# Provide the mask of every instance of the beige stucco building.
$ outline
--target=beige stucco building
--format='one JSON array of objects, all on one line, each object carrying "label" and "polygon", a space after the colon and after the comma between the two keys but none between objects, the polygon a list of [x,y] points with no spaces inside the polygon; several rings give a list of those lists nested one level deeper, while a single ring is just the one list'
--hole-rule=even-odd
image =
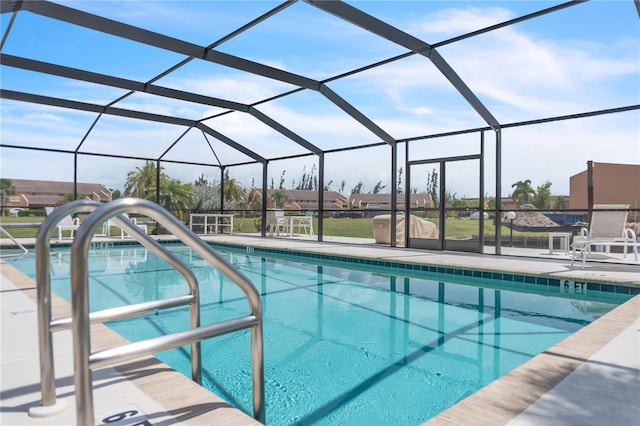
[{"label": "beige stucco building", "polygon": [[630,164],[619,164],[590,162],[585,170],[570,177],[570,186],[569,209],[589,209],[589,174],[591,173],[593,204],[627,204],[633,209],[640,209],[640,165]]},{"label": "beige stucco building", "polygon": [[[18,179],[9,179],[15,190],[15,194],[4,196],[4,207],[16,207],[32,209],[54,206],[68,194],[74,194],[74,182],[68,182]],[[108,202],[112,200],[112,194],[111,190],[102,184],[88,183],[77,183],[77,191],[78,195],[91,200],[102,202]]]}]

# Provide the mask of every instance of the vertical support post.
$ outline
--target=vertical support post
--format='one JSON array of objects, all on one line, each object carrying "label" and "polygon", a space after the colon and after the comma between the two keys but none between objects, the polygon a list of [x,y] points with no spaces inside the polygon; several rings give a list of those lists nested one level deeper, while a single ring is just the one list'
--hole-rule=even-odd
[{"label": "vertical support post", "polygon": [[594,172],[593,161],[587,161],[587,191],[588,213],[588,221],[590,224],[593,210],[594,200],[594,185],[593,178]]},{"label": "vertical support post", "polygon": [[405,247],[409,247],[410,241],[410,222],[411,218],[410,207],[410,195],[411,191],[410,188],[411,180],[410,176],[409,153],[409,141],[405,141],[405,146],[405,208]]},{"label": "vertical support post", "polygon": [[446,249],[445,245],[446,233],[446,213],[445,209],[446,205],[446,162],[441,160],[439,163],[440,175],[440,186],[439,190],[440,202],[439,208],[440,226],[439,238],[440,242],[440,247],[442,250]]},{"label": "vertical support post", "polygon": [[[323,241],[323,228],[324,206],[324,178],[325,170],[324,153],[322,152],[318,154],[319,168],[319,186],[318,209],[318,228],[317,237],[318,241]],[[311,227],[313,227],[313,218],[312,220]]]},{"label": "vertical support post", "polygon": [[501,220],[502,215],[501,212],[502,208],[501,195],[501,170],[502,166],[501,145],[501,131],[499,128],[496,132],[496,192],[495,221],[495,253],[500,256],[501,252]]},{"label": "vertical support post", "polygon": [[77,170],[78,172],[78,153],[74,151],[74,171],[73,192],[73,200],[77,200],[78,198],[77,187],[78,175]]},{"label": "vertical support post", "polygon": [[266,236],[266,231],[267,227],[266,218],[267,214],[268,184],[267,182],[268,178],[268,160],[263,163],[262,184],[262,202],[261,215],[262,219],[261,224],[261,236],[264,237]]},{"label": "vertical support post", "polygon": [[[156,160],[156,198],[155,202],[160,205],[160,198],[161,186],[160,188],[161,182],[161,165],[160,160]],[[169,206],[164,206],[165,208]]]},{"label": "vertical support post", "polygon": [[481,131],[480,136],[480,144],[479,175],[479,195],[480,209],[479,232],[479,245],[480,253],[484,253],[484,222],[485,202],[484,193],[485,189],[484,182],[484,148],[485,144],[484,135],[484,131]]},{"label": "vertical support post", "polygon": [[219,210],[222,214],[223,213],[225,197],[225,171],[226,167],[225,166],[221,166],[221,174],[220,195],[220,201]]},{"label": "vertical support post", "polygon": [[[391,146],[391,177],[392,181],[391,204],[391,222],[390,231],[391,237],[390,241],[391,247],[396,247],[396,240],[397,222],[396,224],[397,212],[396,213],[397,204],[397,143],[394,142]],[[405,218],[405,220],[409,220],[409,218]]]}]

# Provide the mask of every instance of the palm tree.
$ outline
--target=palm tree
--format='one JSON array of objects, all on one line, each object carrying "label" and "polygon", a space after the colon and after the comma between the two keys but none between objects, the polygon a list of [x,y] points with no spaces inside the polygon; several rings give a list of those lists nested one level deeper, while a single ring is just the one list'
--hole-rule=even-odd
[{"label": "palm tree", "polygon": [[[253,186],[247,193],[242,196],[242,209],[244,210],[240,216],[239,224],[236,219],[236,225],[234,231],[243,229],[244,221],[245,217],[250,215],[250,216],[255,218],[257,212],[261,211],[262,207],[262,195],[259,189]],[[255,219],[254,222],[257,230],[260,230],[261,216],[259,219]]]},{"label": "palm tree", "polygon": [[[0,178],[0,192],[2,195],[2,205],[3,209],[6,203],[6,196],[10,196],[15,194],[15,188],[12,183],[9,179],[2,178],[1,180]],[[2,209],[4,216],[4,208],[3,211]]]},{"label": "palm tree", "polygon": [[0,180],[0,192],[2,192],[5,196],[8,195],[14,195],[15,193],[15,188],[12,183],[10,179],[2,178]]},{"label": "palm tree", "polygon": [[271,198],[276,208],[280,209],[283,208],[289,198],[287,196],[282,190],[278,189],[272,193]]},{"label": "palm tree", "polygon": [[262,196],[261,191],[254,187],[245,195],[244,200],[244,209],[253,212],[250,214],[255,215],[255,212],[262,209]]},{"label": "palm tree", "polygon": [[245,195],[245,192],[242,187],[235,178],[229,178],[228,172],[224,179],[224,195],[225,205],[236,205],[242,201]]},{"label": "palm tree", "polygon": [[351,193],[354,194],[360,194],[362,191],[363,186],[363,182],[361,181],[360,181],[352,188]]},{"label": "palm tree", "polygon": [[511,198],[517,203],[520,204],[525,204],[529,203],[531,197],[534,197],[536,193],[534,189],[531,186],[531,180],[527,179],[523,181],[518,181],[511,186],[516,189],[512,192]]},{"label": "palm tree", "polygon": [[[130,197],[144,198],[154,200],[155,196],[155,192],[149,192],[148,189],[156,186],[157,172],[156,165],[151,161],[146,161],[144,167],[136,167],[135,171],[128,172],[124,190],[125,196]],[[161,179],[164,174],[162,172],[163,168],[161,166]]]},{"label": "palm tree", "polygon": [[379,181],[375,186],[372,191],[373,194],[377,194],[381,192],[380,191],[386,187],[386,185],[382,185],[382,181]]},{"label": "palm tree", "polygon": [[[190,209],[191,205],[193,190],[193,186],[189,183],[185,184],[176,179],[168,178],[164,173],[161,177],[160,188],[160,195],[159,204],[171,212],[181,220],[185,220]],[[145,195],[147,199],[153,198],[157,192],[155,182],[152,186],[148,187]]]}]

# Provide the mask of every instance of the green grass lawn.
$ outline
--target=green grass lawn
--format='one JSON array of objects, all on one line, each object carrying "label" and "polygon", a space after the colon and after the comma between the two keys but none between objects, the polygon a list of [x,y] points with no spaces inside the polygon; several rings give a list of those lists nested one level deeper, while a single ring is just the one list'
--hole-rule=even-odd
[{"label": "green grass lawn", "polygon": [[[373,238],[373,231],[372,218],[326,218],[324,222],[324,235],[331,236],[366,238]],[[458,237],[478,236],[479,221],[465,218],[463,219],[447,219],[447,237],[453,238]],[[242,233],[257,233],[255,218],[236,218],[236,228],[233,232]],[[23,223],[41,223],[45,217],[0,217],[0,224]],[[16,238],[35,238],[38,228],[34,227],[27,228],[6,228]],[[546,236],[547,232],[525,232],[513,231],[514,236],[542,237]],[[490,236],[495,234],[492,218],[485,221],[485,235]],[[510,235],[510,228],[502,227],[502,236]],[[317,219],[314,219],[314,228],[317,233]],[[3,233],[0,238],[8,238]],[[149,232],[153,232],[154,228],[150,227]],[[437,226],[438,220],[432,220]]]},{"label": "green grass lawn", "polygon": [[[0,217],[0,226],[7,224],[38,224],[38,226],[44,221],[45,217],[19,217],[17,218],[4,216],[6,217]],[[4,228],[15,238],[35,238],[39,228],[35,225],[31,227],[17,228],[10,227]],[[120,228],[115,227],[111,227],[111,235],[120,236]],[[66,237],[70,236],[70,231],[63,231],[63,236]],[[8,238],[4,233],[0,233],[0,239]],[[155,227],[150,226],[148,231],[152,234]],[[57,230],[54,230],[53,235],[57,238]]]},{"label": "green grass lawn", "polygon": [[[373,230],[372,219],[364,218],[330,218],[324,220],[324,235],[366,238],[373,238]],[[465,218],[466,219],[451,219],[447,220],[447,228],[446,233],[448,238],[475,236],[479,235],[479,221]],[[485,235],[495,235],[495,229],[492,220],[486,220],[484,231]],[[536,236],[546,236],[547,232],[522,232],[514,231],[513,236],[525,235],[533,237]],[[506,227],[502,227],[501,232],[503,236],[509,235],[510,229]],[[437,225],[439,225],[439,220],[429,220]],[[315,221],[315,225],[317,230],[317,221]]]},{"label": "green grass lawn", "polygon": [[[325,218],[323,225],[325,235],[330,236],[365,238],[373,238],[373,226],[372,219],[368,218]],[[463,219],[451,219],[447,220],[447,236],[450,238],[476,236],[479,234],[479,221],[465,218]],[[253,233],[258,232],[254,224],[253,219],[245,218],[234,232],[245,233]],[[524,232],[514,231],[513,236],[527,236],[529,237],[546,236],[547,232]],[[485,235],[490,236],[495,235],[495,231],[492,218],[485,221]],[[510,229],[506,227],[502,227],[501,232],[503,236],[510,235]],[[317,232],[317,217],[314,221],[314,228]],[[438,220],[429,220],[431,221],[438,225]],[[240,223],[240,219],[236,219],[236,222]]]},{"label": "green grass lawn", "polygon": [[[36,223],[40,224],[44,219],[44,217],[17,217],[5,216],[0,218],[0,226],[7,224],[22,223]],[[15,238],[35,238],[37,233],[38,229],[37,227],[29,227],[27,228],[5,228],[5,230],[11,234]],[[0,233],[0,239],[8,238],[4,233]]]}]

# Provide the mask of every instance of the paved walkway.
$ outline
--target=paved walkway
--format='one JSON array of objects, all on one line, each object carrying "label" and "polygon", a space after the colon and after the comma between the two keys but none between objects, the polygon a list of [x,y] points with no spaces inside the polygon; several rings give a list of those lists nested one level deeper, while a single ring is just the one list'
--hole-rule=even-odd
[{"label": "paved walkway", "polygon": [[545,425],[549,426],[618,425],[640,425],[640,338],[640,320],[636,320],[624,329],[608,343],[574,370],[570,375],[532,404],[510,422],[509,425],[534,426]]}]

